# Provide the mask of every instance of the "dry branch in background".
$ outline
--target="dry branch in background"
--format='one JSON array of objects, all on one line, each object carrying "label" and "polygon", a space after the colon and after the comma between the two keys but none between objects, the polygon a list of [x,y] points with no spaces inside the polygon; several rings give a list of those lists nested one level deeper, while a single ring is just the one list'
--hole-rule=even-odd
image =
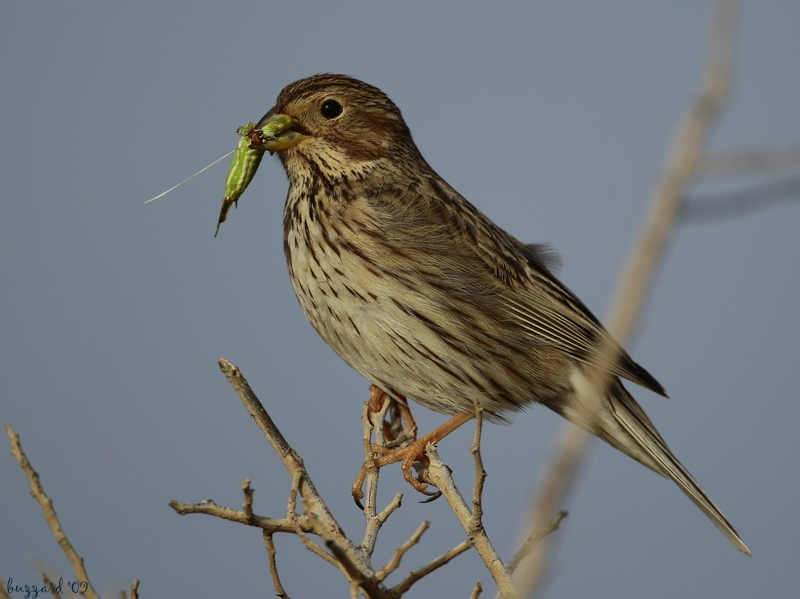
[{"label": "dry branch in background", "polygon": [[759,183],[748,188],[688,198],[682,207],[680,216],[681,224],[705,224],[748,215],[783,203],[800,201],[800,177],[786,177]]},{"label": "dry branch in background", "polygon": [[[11,442],[11,451],[28,479],[31,486],[31,494],[37,501],[42,509],[47,523],[54,535],[56,540],[72,566],[77,580],[79,584],[85,583],[85,587],[81,587],[81,594],[90,599],[100,599],[93,587],[84,566],[84,560],[73,547],[62,527],[55,511],[52,500],[48,497],[43,488],[38,474],[34,469],[23,450],[19,437],[7,424],[5,429]],[[49,587],[51,582],[59,578],[51,573],[43,573],[43,583]],[[131,588],[131,599],[138,599],[139,580],[135,580]],[[121,596],[125,599],[126,594],[123,590]],[[2,592],[5,597],[5,583]]]},{"label": "dry branch in background", "polygon": [[781,148],[757,148],[730,150],[719,150],[707,153],[703,158],[697,175],[705,180],[728,178],[757,177],[762,180],[747,187],[712,194],[694,195],[686,199],[681,207],[681,224],[705,224],[731,218],[739,217],[770,208],[782,203],[800,201],[800,144]]},{"label": "dry branch in background", "polygon": [[709,152],[703,158],[699,170],[699,175],[706,178],[772,175],[782,175],[788,172],[795,172],[800,171],[800,145],[794,145],[783,148],[755,148]]},{"label": "dry branch in background", "polygon": [[[645,296],[676,223],[682,201],[701,167],[709,134],[727,98],[730,87],[737,12],[738,6],[736,0],[716,0],[714,4],[706,68],[698,95],[679,125],[663,173],[654,191],[650,210],[637,243],[632,248],[612,305],[608,331],[623,347],[636,326]],[[527,530],[544,530],[571,487],[587,447],[589,434],[568,423],[557,443],[556,452],[541,484],[536,502],[532,509]],[[517,580],[525,596],[533,595],[539,586],[546,563],[549,542],[546,537],[535,548],[531,558],[522,562]],[[598,399],[608,380],[599,368],[592,368],[588,375]],[[618,350],[606,340],[596,354],[615,362]],[[588,404],[585,409],[589,417],[595,411]]]}]

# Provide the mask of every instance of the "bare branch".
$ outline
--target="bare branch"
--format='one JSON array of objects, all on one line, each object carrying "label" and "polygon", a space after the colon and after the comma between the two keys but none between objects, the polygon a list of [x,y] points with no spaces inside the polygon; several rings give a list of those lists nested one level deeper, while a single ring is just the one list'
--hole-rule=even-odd
[{"label": "bare branch", "polygon": [[677,215],[688,188],[697,174],[708,137],[727,98],[731,83],[732,64],[738,4],[735,0],[714,0],[707,67],[699,94],[680,124],[663,173],[651,200],[651,208],[639,238],[629,255],[629,259],[615,297],[609,330],[619,342],[627,340],[637,323],[641,305],[674,228]]},{"label": "bare branch", "polygon": [[479,555],[495,581],[502,596],[507,599],[518,599],[522,597],[508,571],[492,545],[482,525],[477,528],[473,527],[473,514],[469,507],[456,487],[450,471],[443,463],[435,447],[430,443],[425,450],[431,463],[425,474],[427,481],[434,485],[440,490],[475,547]]},{"label": "bare branch", "polygon": [[346,572],[343,568],[341,563],[339,562],[332,556],[308,538],[307,534],[298,527],[295,533],[307,549],[316,555],[329,562],[346,575]]},{"label": "bare branch", "polygon": [[430,573],[446,564],[462,553],[473,547],[473,543],[471,539],[467,539],[445,554],[433,560],[421,568],[412,572],[400,583],[390,589],[390,597],[395,598],[400,597],[411,588],[412,585]]},{"label": "bare branch", "polygon": [[[203,513],[262,529],[269,558],[269,565],[276,591],[280,597],[287,596],[279,580],[273,536],[277,532],[295,534],[308,549],[333,565],[343,573],[350,584],[351,596],[363,595],[369,599],[397,599],[417,581],[474,545],[473,538],[468,539],[449,552],[412,573],[396,587],[387,590],[382,581],[398,567],[402,558],[420,539],[428,525],[424,523],[394,554],[388,565],[376,574],[371,562],[378,531],[391,514],[400,507],[402,495],[398,494],[379,514],[376,505],[378,474],[369,467],[365,469],[368,486],[365,510],[366,524],[364,542],[358,548],[348,539],[317,492],[300,458],[282,435],[237,368],[222,358],[218,363],[244,404],[278,454],[292,478],[285,519],[271,519],[253,513],[253,492],[248,479],[243,482],[244,503],[242,511],[226,508],[208,500],[195,504],[186,504],[173,501],[169,504],[180,514]],[[402,409],[393,411],[392,402],[386,401],[365,412],[364,448],[367,467],[373,459],[372,430],[378,443],[384,443],[384,423],[388,410],[392,410],[387,427],[396,426],[395,417],[405,422],[401,435],[413,437],[414,423],[410,416],[402,418]],[[478,474],[476,481],[475,500],[479,506],[483,480],[479,451],[480,425],[474,449]],[[473,519],[470,509],[466,508],[466,530],[479,529],[477,536],[483,546],[491,547],[478,519]],[[325,549],[311,541],[309,534],[317,535],[325,542]],[[302,514],[297,513],[297,494],[302,500]],[[504,566],[495,555],[495,568]]]},{"label": "bare branch", "polygon": [[477,599],[481,595],[483,590],[482,586],[480,582],[476,582],[476,584],[470,596],[470,599]]},{"label": "bare branch", "polygon": [[398,568],[402,558],[411,547],[417,544],[424,533],[430,526],[430,521],[423,521],[418,528],[407,541],[397,548],[389,562],[381,569],[376,574],[376,579],[383,581],[387,576]]},{"label": "bare branch", "polygon": [[[377,527],[373,528],[369,526],[377,511],[377,490],[379,478],[379,470],[374,461],[375,456],[372,447],[372,434],[374,429],[376,437],[376,443],[380,444],[383,440],[383,432],[381,424],[385,414],[389,407],[389,401],[385,402],[379,412],[372,413],[370,407],[371,401],[365,403],[362,415],[363,427],[363,447],[365,459],[364,466],[366,474],[367,489],[365,505],[363,509],[367,524],[364,541],[374,545],[374,536],[377,532]],[[376,424],[374,420],[379,417]]]},{"label": "bare branch", "polygon": [[268,554],[269,569],[273,582],[274,589],[277,596],[283,599],[291,599],[282,586],[278,572],[276,560],[276,549],[275,547],[272,533],[264,531],[263,536]]},{"label": "bare branch", "polygon": [[352,560],[350,556],[346,550],[338,545],[334,539],[326,539],[325,544],[327,548],[333,556],[342,567],[347,576],[349,581],[358,583],[359,585],[364,582],[366,578],[358,563]]},{"label": "bare branch", "polygon": [[28,479],[32,489],[31,493],[40,505],[48,525],[53,533],[60,547],[69,560],[78,581],[86,583],[86,589],[83,594],[89,599],[100,599],[92,586],[84,565],[84,560],[75,550],[65,533],[55,512],[52,501],[46,494],[40,482],[39,475],[33,468],[23,450],[18,436],[7,424],[5,428],[8,436],[11,441],[12,453],[17,460]]},{"label": "bare branch", "polygon": [[387,590],[381,581],[377,580],[367,554],[358,550],[354,551],[350,550],[351,542],[344,537],[345,545],[340,544],[340,537],[333,536],[325,527],[316,526],[317,515],[306,508],[306,513],[317,534],[322,537],[326,547],[335,559],[337,566],[351,584],[351,593],[353,593],[354,586],[359,587],[364,595],[370,599],[388,599]]},{"label": "bare branch", "polygon": [[294,520],[296,516],[297,495],[302,475],[300,472],[294,472],[292,483],[290,490],[286,514],[287,519]]},{"label": "bare branch", "polygon": [[380,528],[392,512],[401,505],[402,494],[396,495],[393,501],[378,515],[377,510],[377,494],[379,478],[379,470],[374,461],[375,455],[372,448],[372,435],[374,430],[376,444],[381,445],[385,444],[383,425],[384,418],[391,405],[391,400],[384,401],[378,410],[371,409],[374,392],[371,388],[371,400],[365,403],[362,419],[364,426],[363,442],[365,459],[364,466],[366,473],[366,481],[367,489],[365,497],[364,514],[366,522],[365,531],[361,546],[366,553],[371,556],[374,550]]},{"label": "bare branch", "polygon": [[[369,561],[369,556],[349,540],[318,492],[305,469],[302,459],[291,447],[281,433],[237,367],[224,359],[219,359],[220,368],[234,388],[245,406],[283,462],[294,481],[299,481],[298,488],[303,502],[304,512],[308,522],[308,530],[321,537],[329,547],[334,546],[336,552],[347,556],[345,560],[335,553],[340,570],[348,574],[348,580],[365,579],[366,591],[377,597],[386,590],[382,586],[373,584],[374,571]],[[300,538],[309,549],[321,556],[326,552],[320,550],[305,535],[299,534]],[[299,526],[294,532],[301,531]]]},{"label": "bare branch", "polygon": [[271,533],[278,532],[295,533],[298,524],[289,518],[274,519],[231,509],[217,504],[211,500],[207,500],[195,504],[183,503],[172,500],[169,504],[178,514],[183,515],[198,513],[210,515],[223,519],[260,528]]},{"label": "bare branch", "polygon": [[482,519],[483,515],[482,502],[482,495],[487,474],[483,466],[481,451],[480,452],[483,417],[483,409],[478,406],[475,416],[475,430],[473,442],[471,449],[474,461],[476,474],[472,500],[473,506],[473,511],[470,526],[471,530],[475,530],[482,527]]},{"label": "bare branch", "polygon": [[[698,172],[707,138],[727,96],[730,86],[737,3],[733,0],[716,0],[714,5],[707,63],[700,92],[678,128],[665,169],[653,195],[650,211],[639,239],[631,252],[614,300],[609,329],[612,338],[624,345],[637,323],[640,309],[652,278],[673,230],[686,190]],[[558,442],[557,451],[545,476],[529,530],[544,530],[573,483],[588,442],[588,433],[572,425],[567,425]],[[532,594],[542,577],[549,543],[546,537],[534,546],[533,559],[527,560],[517,579],[525,596]],[[608,377],[597,368],[592,368],[587,376],[597,402],[601,396]],[[607,356],[613,364],[619,351],[610,340],[606,340],[597,351],[597,356]],[[594,405],[585,405],[588,428],[592,428]]]},{"label": "bare branch", "polygon": [[699,175],[703,177],[731,177],[773,175],[800,171],[800,145],[781,148],[755,148],[721,151],[716,151],[705,154],[701,162]]},{"label": "bare branch", "polygon": [[242,488],[244,495],[243,511],[245,515],[248,519],[252,519],[254,517],[252,505],[253,503],[254,490],[250,486],[250,479],[246,479],[242,484]]},{"label": "bare branch", "polygon": [[680,215],[682,224],[705,224],[726,219],[744,216],[773,207],[779,204],[800,200],[800,177],[793,177],[766,182],[744,189],[721,193],[688,198],[682,207]]},{"label": "bare branch", "polygon": [[[63,577],[45,562],[36,556],[32,561],[32,567],[39,572],[45,585],[49,587],[49,592],[55,597],[66,597],[71,599],[80,597],[80,594],[73,591],[71,584],[63,585]],[[123,589],[120,594],[126,594]],[[13,591],[19,591],[17,588]],[[58,580],[58,583],[53,582]]]},{"label": "bare branch", "polygon": [[376,518],[379,523],[382,524],[386,522],[391,514],[397,509],[401,506],[403,495],[402,493],[397,493],[393,499]]},{"label": "bare branch", "polygon": [[568,516],[568,512],[564,511],[560,511],[556,515],[554,519],[546,529],[541,531],[537,530],[532,531],[528,536],[520,549],[509,561],[507,565],[509,572],[513,573],[519,564],[530,552],[535,544],[548,535],[560,528],[560,524],[563,519]]},{"label": "bare branch", "polygon": [[[54,582],[55,577],[51,577],[46,571],[42,571],[41,575],[44,587],[51,591],[52,595],[56,598],[62,594],[59,591],[59,585]],[[78,595],[74,593],[68,588],[64,589],[63,586],[60,590],[65,591],[69,596],[73,596],[77,597]],[[123,597],[125,595],[125,591],[123,589],[122,593]]]},{"label": "bare branch", "polygon": [[300,476],[299,490],[304,501],[320,520],[321,525],[327,527],[330,533],[343,537],[343,531],[337,522],[317,491],[306,471],[302,459],[290,446],[246,381],[237,367],[224,359],[220,359],[218,363],[220,368],[236,391],[244,405],[284,464],[290,475],[294,478],[297,472]]}]

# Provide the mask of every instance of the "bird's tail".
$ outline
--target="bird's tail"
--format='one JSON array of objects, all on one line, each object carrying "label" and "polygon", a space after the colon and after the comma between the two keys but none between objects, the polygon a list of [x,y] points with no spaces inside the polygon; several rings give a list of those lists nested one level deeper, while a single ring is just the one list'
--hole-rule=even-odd
[{"label": "bird's tail", "polygon": [[[609,395],[592,432],[616,448],[660,474],[673,479],[683,491],[706,515],[740,552],[750,556],[750,551],[721,511],[688,471],[672,453],[646,414],[618,379],[614,378],[609,383]],[[584,428],[586,423],[562,412],[568,419]]]}]

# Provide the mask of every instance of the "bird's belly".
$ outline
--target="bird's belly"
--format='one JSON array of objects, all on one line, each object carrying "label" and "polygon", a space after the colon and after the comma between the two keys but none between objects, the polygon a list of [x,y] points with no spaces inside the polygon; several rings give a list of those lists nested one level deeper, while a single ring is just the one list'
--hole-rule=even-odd
[{"label": "bird's belly", "polygon": [[[466,323],[436,300],[423,281],[414,286],[404,285],[395,277],[376,269],[366,267],[360,257],[345,251],[322,254],[318,248],[311,252],[301,244],[295,244],[290,254],[289,264],[293,287],[306,316],[323,339],[354,369],[387,392],[408,397],[429,408],[444,413],[475,410],[479,405],[492,415],[521,408],[532,401],[547,401],[545,395],[564,391],[542,388],[534,349],[523,354],[513,354],[508,350],[485,342],[492,332],[484,317],[477,317],[475,323]],[[419,318],[426,313],[430,318]]]},{"label": "bird's belly", "polygon": [[400,307],[404,301],[395,290],[387,294],[385,278],[364,268],[345,255],[336,257],[326,256],[322,266],[307,253],[293,252],[291,267],[293,287],[304,313],[317,332],[348,364],[368,379],[388,392],[410,397],[431,408],[449,412],[458,411],[458,406],[450,406],[444,398],[441,377],[431,371],[419,349],[432,343]]}]

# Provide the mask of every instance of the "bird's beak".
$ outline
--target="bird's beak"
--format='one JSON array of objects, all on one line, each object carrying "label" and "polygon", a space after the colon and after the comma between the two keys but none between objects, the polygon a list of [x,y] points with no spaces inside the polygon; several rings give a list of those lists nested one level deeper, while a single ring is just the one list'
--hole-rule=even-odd
[{"label": "bird's beak", "polygon": [[285,150],[298,144],[306,135],[302,132],[295,121],[290,116],[277,112],[274,107],[262,118],[256,126],[256,129],[262,130],[264,134],[262,137],[263,142],[258,148],[272,153]]}]

